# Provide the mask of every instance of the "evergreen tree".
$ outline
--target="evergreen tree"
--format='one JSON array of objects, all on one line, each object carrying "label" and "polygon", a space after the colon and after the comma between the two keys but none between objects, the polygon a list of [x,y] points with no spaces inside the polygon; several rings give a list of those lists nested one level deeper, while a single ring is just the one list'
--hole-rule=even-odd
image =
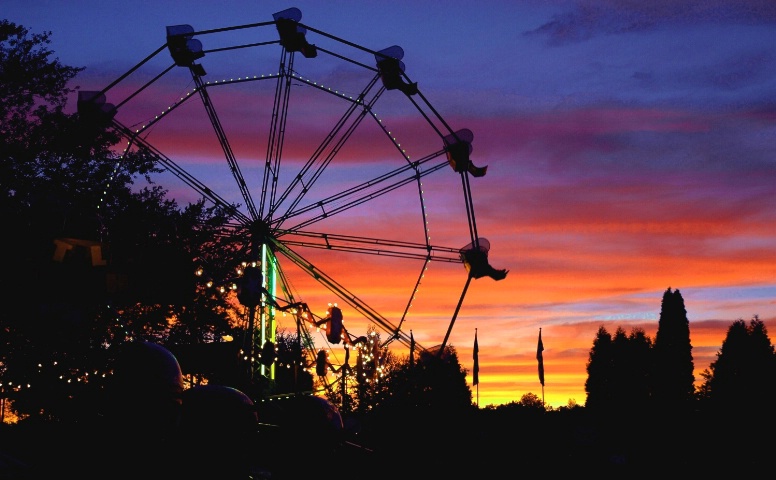
[{"label": "evergreen tree", "polygon": [[629,361],[630,353],[630,346],[628,337],[623,327],[618,326],[613,337],[612,344],[612,374],[610,378],[609,385],[611,400],[610,413],[613,414],[622,410],[629,404],[632,379],[632,366]]},{"label": "evergreen tree", "polygon": [[653,344],[651,339],[642,328],[633,328],[628,337],[627,349],[623,360],[628,367],[628,373],[624,380],[623,390],[625,391],[624,399],[630,409],[642,411],[649,406],[650,398],[650,377],[652,368]]},{"label": "evergreen tree", "polygon": [[600,327],[588,363],[588,379],[585,384],[588,395],[586,407],[590,407],[592,402],[591,410],[615,415],[619,412],[647,407],[649,399],[649,375],[651,370],[652,342],[643,329],[635,328],[627,335],[623,327],[618,326],[613,337],[609,336],[604,327]]},{"label": "evergreen tree", "polygon": [[692,349],[690,338],[689,323],[683,297],[678,289],[672,291],[670,287],[664,292],[662,300],[658,328],[653,348],[654,368],[652,376],[652,397],[655,407],[661,410],[674,411],[690,408],[695,394]]},{"label": "evergreen tree", "polygon": [[702,389],[705,398],[714,408],[726,410],[741,408],[761,407],[766,410],[776,383],[776,355],[765,325],[758,316],[753,316],[748,326],[743,319],[736,320],[729,328],[714,362],[703,372],[704,382]]},{"label": "evergreen tree", "polygon": [[[722,454],[709,460],[712,468],[727,467],[731,461],[728,457],[733,457],[729,452],[746,450],[746,456],[734,456],[737,462],[743,463],[753,472],[769,468],[773,451],[771,442],[761,440],[763,433],[773,431],[776,426],[776,414],[769,406],[776,383],[776,355],[764,323],[755,315],[748,325],[742,318],[731,324],[715,360],[702,374],[704,382],[701,388],[702,421],[698,425],[699,434],[714,439],[715,447]],[[752,412],[746,416],[741,412]]]},{"label": "evergreen tree", "polygon": [[603,413],[613,406],[614,402],[612,387],[614,372],[614,348],[612,335],[601,325],[598,330],[591,349],[586,367],[588,375],[585,385],[587,396],[585,406],[593,412]]}]

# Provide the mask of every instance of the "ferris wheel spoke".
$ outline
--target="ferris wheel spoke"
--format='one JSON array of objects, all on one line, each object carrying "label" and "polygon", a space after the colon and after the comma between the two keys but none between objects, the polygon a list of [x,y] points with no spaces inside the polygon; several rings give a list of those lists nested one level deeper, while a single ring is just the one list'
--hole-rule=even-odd
[{"label": "ferris wheel spoke", "polygon": [[241,193],[246,207],[254,220],[259,218],[256,208],[246,183],[233,152],[230,143],[222,126],[211,99],[203,82],[200,76],[193,67],[190,69],[198,90],[201,99],[225,156],[232,174]]},{"label": "ferris wheel spoke", "polygon": [[291,79],[288,74],[288,68],[293,68],[294,54],[282,47],[281,53],[278,78],[276,83],[266,155],[262,184],[260,207],[261,214],[265,218],[269,218],[277,193],[282,153],[291,87]]},{"label": "ferris wheel spoke", "polygon": [[377,255],[418,260],[426,260],[454,263],[462,263],[460,248],[434,246],[423,243],[417,243],[366,237],[302,231],[278,231],[274,234],[284,244],[288,246],[304,247],[373,255]]},{"label": "ferris wheel spoke", "polygon": [[[286,189],[275,201],[273,196],[273,205],[267,218],[273,218],[281,205],[287,212],[280,217],[288,219],[288,212],[293,211],[310,191],[315,183],[368,113],[369,109],[362,101],[377,82],[379,77],[374,77],[362,91],[357,100],[347,99],[350,103],[346,111],[335,124],[327,136],[316,149],[294,178]],[[293,77],[324,91],[327,91],[315,82],[297,77]],[[372,99],[369,104],[374,103],[382,91],[381,89]],[[279,159],[275,164],[275,168],[279,169]],[[287,201],[295,192],[295,196],[291,201]],[[361,111],[357,116],[356,113],[360,106]],[[347,98],[341,94],[337,97]]]},{"label": "ferris wheel spoke", "polygon": [[410,184],[415,183],[421,178],[447,167],[447,162],[438,163],[425,170],[421,170],[420,167],[444,154],[444,150],[430,155],[418,161],[395,170],[313,203],[300,208],[295,211],[288,212],[285,216],[273,219],[270,223],[275,229],[286,220],[297,217],[301,217],[297,223],[290,227],[285,227],[286,230],[296,230],[300,229],[384,195]]},{"label": "ferris wheel spoke", "polygon": [[[330,291],[347,304],[370,321],[379,326],[392,337],[410,346],[410,338],[405,334],[395,325],[331,277],[308,261],[297,252],[293,250],[281,242],[271,239],[271,242],[276,250]],[[422,348],[416,344],[416,348]]]},{"label": "ferris wheel spoke", "polygon": [[172,160],[147,141],[133,133],[130,129],[114,119],[112,123],[114,129],[128,139],[130,144],[136,144],[155,159],[159,163],[163,165],[172,173],[186,184],[216,205],[222,208],[238,221],[245,224],[250,223],[250,219],[233,204],[227,201]]}]

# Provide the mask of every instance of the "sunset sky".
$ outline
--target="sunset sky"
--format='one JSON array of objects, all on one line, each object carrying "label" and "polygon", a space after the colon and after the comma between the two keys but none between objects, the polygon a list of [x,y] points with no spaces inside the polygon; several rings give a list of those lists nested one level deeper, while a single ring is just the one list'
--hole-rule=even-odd
[{"label": "sunset sky", "polygon": [[[490,242],[489,264],[510,271],[504,281],[483,277],[471,282],[448,338],[465,368],[471,370],[474,333],[478,332],[480,384],[472,391],[481,406],[512,402],[531,391],[554,407],[585,402],[586,361],[598,328],[643,328],[654,340],[663,292],[669,287],[681,291],[688,314],[696,378],[715,359],[730,323],[758,315],[776,335],[776,3],[770,0],[634,1],[354,1],[133,1],[4,1],[2,16],[35,32],[52,31],[51,49],[65,65],[87,67],[72,83],[84,90],[102,90],[166,43],[166,26],[188,24],[198,31],[273,21],[272,14],[294,6],[302,10],[302,24],[375,51],[399,44],[404,51],[405,72],[452,130],[471,129],[474,164],[489,167],[486,176],[470,180],[477,232]],[[146,139],[225,198],[241,200],[200,102],[189,102],[150,129]],[[260,188],[270,114],[274,79],[211,92],[249,188]],[[318,252],[308,258],[395,324],[409,299],[419,264],[396,271],[397,263],[379,257],[354,260]],[[425,348],[442,344],[465,284],[466,272],[460,264],[431,263],[403,326]],[[449,168],[423,183],[431,244],[459,248],[470,242],[460,177]],[[415,240],[422,213],[411,185],[409,195],[387,195],[340,219],[366,237]],[[442,147],[439,139],[401,92],[389,90],[374,109],[414,161]],[[337,121],[346,103],[291,102],[300,114],[289,120],[284,156],[303,161]],[[139,129],[195,87],[186,69],[179,68],[119,109],[117,120]],[[374,177],[372,171],[397,159],[364,128],[334,168],[340,176],[320,186],[328,194]],[[280,47],[266,47],[266,60],[240,52],[202,57],[207,81],[277,72]],[[294,66],[301,76],[356,95],[363,85],[353,64],[297,55]],[[116,105],[172,63],[166,51],[106,95]],[[299,276],[294,285],[317,314],[324,314],[328,296]],[[374,58],[308,31],[309,43],[359,56],[361,61],[374,67]],[[278,39],[273,26],[239,33],[242,43]],[[544,345],[545,389],[537,378],[536,346],[540,327]],[[183,205],[198,196],[172,180],[164,184]],[[233,39],[199,36],[205,50],[218,48]],[[344,307],[345,327],[360,335],[363,329]],[[303,98],[311,88],[294,86]]]}]

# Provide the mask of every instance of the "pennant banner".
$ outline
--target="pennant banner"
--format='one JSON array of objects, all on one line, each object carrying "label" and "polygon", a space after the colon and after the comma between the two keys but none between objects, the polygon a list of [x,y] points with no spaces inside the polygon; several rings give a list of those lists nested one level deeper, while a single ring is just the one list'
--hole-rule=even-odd
[{"label": "pennant banner", "polygon": [[544,386],[545,384],[544,376],[543,353],[542,353],[544,349],[541,334],[541,328],[540,328],[538,341],[536,358],[538,363],[538,374],[541,385]]},{"label": "pennant banner", "polygon": [[479,351],[478,347],[477,332],[475,328],[475,335],[473,351],[473,385],[478,385],[479,381],[479,372],[478,351]]}]

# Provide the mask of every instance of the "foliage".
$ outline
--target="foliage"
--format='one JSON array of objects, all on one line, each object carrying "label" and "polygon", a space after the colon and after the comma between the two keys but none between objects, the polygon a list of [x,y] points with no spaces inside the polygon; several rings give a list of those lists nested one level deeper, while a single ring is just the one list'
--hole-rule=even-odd
[{"label": "foliage", "polygon": [[466,371],[461,365],[454,347],[448,345],[443,352],[436,350],[427,350],[420,353],[416,362],[411,366],[408,360],[400,365],[388,379],[388,385],[378,402],[379,408],[392,410],[419,409],[425,411],[438,410],[436,411],[463,410],[472,407],[472,393],[466,381]]},{"label": "foliage", "polygon": [[765,407],[771,399],[773,389],[776,384],[776,355],[765,325],[761,319],[755,315],[748,324],[742,319],[733,322],[729,328],[715,359],[707,370],[702,373],[704,381],[701,391],[704,399],[715,410],[723,409],[727,410],[757,406]]},{"label": "foliage", "polygon": [[519,415],[524,418],[532,417],[547,412],[552,411],[552,408],[545,405],[539,396],[531,392],[527,392],[521,396],[520,401],[513,401],[500,405],[489,405],[483,408],[482,411],[495,412],[500,412],[500,414]]},{"label": "foliage", "polygon": [[281,330],[276,333],[277,360],[275,366],[276,370],[275,381],[273,388],[273,393],[279,395],[292,393],[309,392],[313,390],[313,378],[309,371],[304,368],[304,354],[299,337],[296,332],[292,332]]},{"label": "foliage", "polygon": [[693,363],[687,316],[683,298],[678,290],[673,291],[669,288],[663,295],[659,325],[654,343],[641,328],[635,328],[627,335],[623,327],[618,327],[613,337],[602,325],[598,330],[587,364],[588,377],[585,384],[585,389],[588,395],[585,407],[602,414],[633,409],[656,411],[660,409],[676,410],[690,407],[694,397]]},{"label": "foliage", "polygon": [[694,368],[690,338],[689,323],[683,297],[677,288],[674,292],[669,287],[664,293],[662,301],[657,333],[653,347],[654,353],[654,372],[652,378],[652,395],[655,406],[659,408],[668,409],[673,411],[690,408],[695,397],[694,377],[693,372]]},{"label": "foliage", "polygon": [[585,390],[587,394],[586,408],[599,411],[605,411],[613,405],[614,401],[613,397],[614,393],[612,382],[614,371],[614,353],[613,340],[611,335],[604,326],[600,326],[597,332],[591,348],[586,366],[588,376],[585,383]]},{"label": "foliage", "polygon": [[546,408],[543,401],[536,394],[529,392],[522,395],[518,403],[524,407],[528,408],[535,409],[545,410]]},{"label": "foliage", "polygon": [[649,401],[649,384],[651,365],[651,354],[652,342],[643,329],[634,328],[628,336],[622,327],[618,327],[613,338],[602,325],[598,330],[587,364],[588,377],[585,386],[588,396],[586,406],[598,412],[609,412],[624,408],[645,408]]},{"label": "foliage", "polygon": [[625,408],[643,410],[649,407],[650,397],[650,388],[653,346],[651,338],[640,328],[633,328],[627,338],[623,329],[618,327],[614,339],[614,344],[616,363],[616,383],[619,387],[614,395],[614,405],[620,410]]},{"label": "foliage", "polygon": [[319,384],[325,391],[325,396],[345,414],[364,414],[370,411],[386,397],[390,395],[391,380],[398,370],[402,368],[403,363],[387,346],[383,345],[380,334],[373,325],[369,325],[366,335],[356,339],[355,344],[345,348],[345,361],[343,365],[333,370],[336,380],[331,384],[328,379],[321,379]]},{"label": "foliage", "polygon": [[472,393],[466,381],[467,372],[461,365],[454,346],[447,346],[443,351],[432,349],[419,352],[414,362],[409,362],[409,356],[401,358],[384,382],[385,386],[372,401],[372,407],[366,412],[360,412],[364,425],[363,438],[378,449],[393,449],[402,444],[405,450],[418,453],[426,451],[432,446],[440,451],[460,447],[460,438],[470,429],[477,409],[472,400]]},{"label": "foliage", "polygon": [[576,400],[570,398],[565,406],[562,406],[558,407],[559,412],[560,411],[571,411],[584,409],[583,405],[578,404]]},{"label": "foliage", "polygon": [[[62,65],[48,48],[51,33],[31,34],[23,27],[4,20],[0,22],[0,140],[0,211],[8,233],[6,246],[9,251],[0,287],[10,300],[0,315],[0,378],[4,386],[15,385],[7,392],[19,414],[51,419],[78,415],[101,388],[101,377],[106,374],[105,356],[109,347],[137,337],[162,343],[172,341],[202,342],[232,331],[227,302],[194,285],[194,257],[207,254],[206,245],[218,253],[217,226],[223,223],[223,211],[197,203],[182,209],[160,188],[151,184],[148,174],[159,171],[152,157],[142,152],[119,157],[111,149],[118,139],[102,126],[65,112],[67,97],[77,90],[67,86],[82,69]],[[146,177],[147,186],[134,185],[137,179]],[[209,302],[195,302],[195,297],[205,297]]]},{"label": "foliage", "polygon": [[353,377],[356,384],[356,393],[354,410],[361,413],[371,410],[384,398],[390,394],[391,380],[400,366],[399,362],[395,355],[383,344],[380,332],[379,333],[373,324],[367,328],[366,342],[359,350]]},{"label": "foliage", "polygon": [[[3,86],[3,93],[0,97],[0,140],[4,157],[18,160],[14,163],[4,164],[4,169],[9,168],[11,172],[18,172],[27,167],[29,172],[40,166],[33,162],[29,166],[20,160],[26,159],[33,160],[45,151],[60,150],[62,136],[56,135],[56,121],[62,120],[68,94],[74,91],[66,86],[83,68],[64,66],[56,58],[52,59],[53,52],[47,47],[51,42],[51,32],[31,34],[28,29],[7,20],[0,20],[0,82]],[[8,175],[9,170],[4,170],[1,178],[6,179],[14,177]],[[23,177],[30,177],[30,173],[19,173]]]}]

